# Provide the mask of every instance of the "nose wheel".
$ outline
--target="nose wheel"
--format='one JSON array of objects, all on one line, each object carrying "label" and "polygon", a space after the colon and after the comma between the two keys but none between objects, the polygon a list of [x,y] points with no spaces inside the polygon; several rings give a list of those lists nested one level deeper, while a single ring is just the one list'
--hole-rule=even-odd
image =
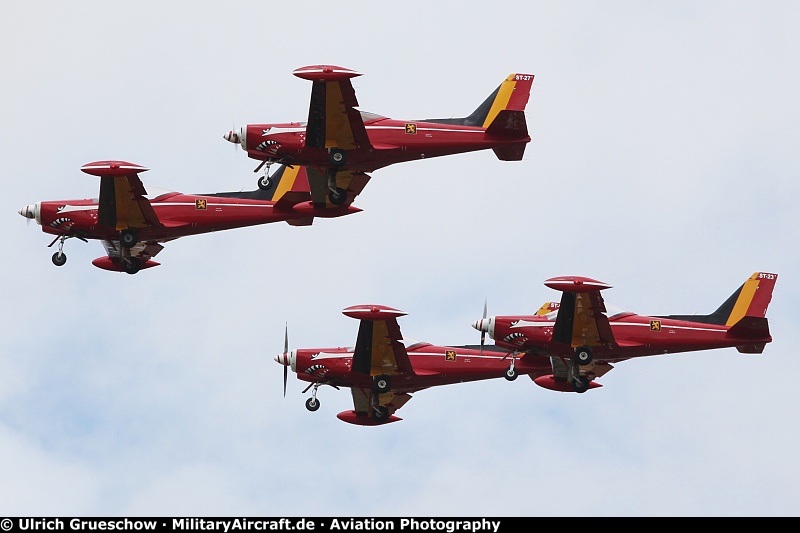
[{"label": "nose wheel", "polygon": [[313,412],[318,410],[320,406],[320,402],[318,401],[316,396],[317,394],[317,390],[320,385],[318,382],[313,384],[312,395],[305,403],[307,410]]},{"label": "nose wheel", "polygon": [[[271,189],[274,185],[274,181],[269,175],[269,171],[273,161],[269,160],[265,160],[264,165],[264,175],[258,180],[257,185],[260,190],[267,191]],[[255,170],[258,171],[259,167]]]}]

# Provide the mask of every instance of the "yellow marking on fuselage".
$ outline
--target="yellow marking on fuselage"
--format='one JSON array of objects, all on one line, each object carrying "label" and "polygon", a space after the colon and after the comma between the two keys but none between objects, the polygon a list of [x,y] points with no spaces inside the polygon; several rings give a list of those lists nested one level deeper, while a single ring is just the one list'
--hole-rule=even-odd
[{"label": "yellow marking on fuselage", "polygon": [[759,284],[759,281],[756,273],[746,281],[741,290],[739,296],[727,321],[725,326],[731,326],[737,323],[740,319],[744,317],[752,301]]},{"label": "yellow marking on fuselage", "polygon": [[515,75],[512,74],[502,83],[492,105],[482,126],[483,128],[487,128],[492,122],[500,111],[507,107],[516,84],[514,80]]}]

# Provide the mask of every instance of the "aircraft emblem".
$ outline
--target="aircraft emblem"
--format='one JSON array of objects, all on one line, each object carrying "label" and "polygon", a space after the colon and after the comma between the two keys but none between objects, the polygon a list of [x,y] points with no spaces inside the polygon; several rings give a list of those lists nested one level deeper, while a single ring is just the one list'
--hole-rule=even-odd
[{"label": "aircraft emblem", "polygon": [[446,350],[445,355],[445,360],[448,361],[456,361],[456,351],[454,350]]},{"label": "aircraft emblem", "polygon": [[653,320],[651,321],[650,322],[650,330],[653,331],[661,331],[661,321],[659,320]]},{"label": "aircraft emblem", "polygon": [[405,133],[408,134],[416,134],[417,132],[417,128],[416,124],[412,123],[406,123],[405,126]]},{"label": "aircraft emblem", "polygon": [[205,199],[200,198],[196,199],[196,209],[200,210],[204,210],[207,209],[207,200]]}]

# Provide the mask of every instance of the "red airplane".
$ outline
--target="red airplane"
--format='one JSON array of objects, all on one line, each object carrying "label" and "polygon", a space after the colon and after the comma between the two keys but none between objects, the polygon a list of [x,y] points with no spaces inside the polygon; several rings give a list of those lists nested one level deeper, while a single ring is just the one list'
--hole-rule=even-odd
[{"label": "red airplane", "polygon": [[[482,344],[487,332],[495,341],[495,345],[511,351],[509,376],[520,366],[538,385],[556,391],[581,393],[601,385],[595,381],[614,367],[610,364],[637,357],[732,347],[743,353],[762,353],[766,344],[772,341],[766,313],[778,275],[757,271],[715,311],[707,315],[685,315],[643,316],[615,309],[607,309],[600,291],[611,287],[606,284],[586,277],[566,276],[548,279],[544,285],[562,292],[560,303],[546,303],[536,315],[494,316],[475,321],[473,327],[482,332]],[[532,360],[548,362],[548,371],[539,375],[526,371]]]},{"label": "red airplane", "polygon": [[[284,396],[289,366],[299,379],[310,383],[304,392],[312,389],[311,397],[305,402],[308,411],[316,411],[320,406],[316,390],[322,385],[350,388],[355,409],[341,412],[337,416],[340,420],[357,425],[373,426],[402,420],[393,414],[410,399],[412,393],[435,386],[503,377],[508,371],[508,350],[487,346],[437,346],[422,342],[404,344],[397,318],[406,314],[401,311],[381,305],[360,305],[343,309],[344,314],[360,321],[355,347],[342,347],[288,350],[288,335],[285,340],[284,351],[274,359],[284,366]],[[549,372],[550,364],[546,359],[531,359],[531,364],[517,367],[515,373],[536,372]]]},{"label": "red airplane", "polygon": [[275,162],[291,165],[302,165],[324,170],[327,175],[331,202],[343,203],[346,191],[336,184],[337,171],[369,172],[395,163],[480,150],[492,149],[500,160],[521,160],[530,138],[524,113],[534,76],[530,74],[511,74],[501,84],[477,109],[467,117],[417,120],[397,120],[357,110],[358,103],[350,79],[362,74],[342,67],[327,65],[315,65],[295,69],[294,75],[312,82],[309,113],[307,122],[297,122],[247,125],[223,135],[226,140],[241,145],[249,157],[261,161],[255,172],[266,164],[267,168],[259,186],[268,178],[269,165]]},{"label": "red airplane", "polygon": [[312,224],[314,217],[337,217],[361,211],[350,204],[370,179],[367,174],[343,172],[336,179],[348,193],[349,201],[335,206],[326,199],[327,179],[317,171],[303,167],[282,167],[269,179],[268,188],[246,192],[226,192],[198,195],[161,191],[149,195],[137,174],[149,169],[122,161],[99,161],[82,166],[81,171],[100,177],[99,199],[45,201],[23,207],[18,213],[29,219],[35,219],[44,232],[57,236],[49,246],[59,242],[58,251],[51,256],[55,266],[63,266],[67,258],[62,249],[67,238],[75,237],[87,242],[89,238],[102,241],[108,255],[94,260],[92,264],[103,269],[134,274],[143,269],[160,265],[151,259],[163,249],[162,243],[185,236],[282,221],[297,226]]}]

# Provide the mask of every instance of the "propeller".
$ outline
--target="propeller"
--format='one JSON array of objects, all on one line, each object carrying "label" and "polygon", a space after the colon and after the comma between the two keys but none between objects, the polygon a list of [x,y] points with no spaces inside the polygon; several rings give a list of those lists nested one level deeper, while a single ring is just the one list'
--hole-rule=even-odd
[{"label": "propeller", "polygon": [[[284,361],[288,362],[287,358],[288,356],[288,321],[285,325],[285,337],[283,357],[284,357]],[[286,395],[287,384],[288,376],[288,365],[284,364],[283,379],[283,392],[284,398]]]},{"label": "propeller", "polygon": [[[486,331],[482,328],[481,335],[481,340],[480,344],[481,348],[480,349],[482,354],[483,349],[485,342]],[[485,320],[487,316],[487,302],[488,298],[485,298],[482,320]]]}]

